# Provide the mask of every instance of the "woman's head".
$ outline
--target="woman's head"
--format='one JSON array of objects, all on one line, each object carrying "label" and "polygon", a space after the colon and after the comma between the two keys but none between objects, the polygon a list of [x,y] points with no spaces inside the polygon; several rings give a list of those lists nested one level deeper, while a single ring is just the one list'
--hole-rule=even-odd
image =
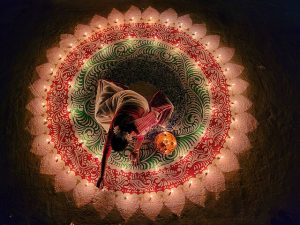
[{"label": "woman's head", "polygon": [[117,133],[119,134],[114,133],[112,136],[111,143],[112,149],[115,151],[121,151],[125,150],[128,145],[128,140],[126,138],[126,134],[122,135],[124,134],[121,134]]},{"label": "woman's head", "polygon": [[136,131],[136,129],[133,122],[132,123],[132,119],[129,115],[123,114],[119,114],[115,119],[113,129],[113,133],[111,141],[111,145],[113,150],[116,151],[121,151],[125,150],[128,145],[128,144],[131,139],[131,135],[129,134],[133,131]]}]

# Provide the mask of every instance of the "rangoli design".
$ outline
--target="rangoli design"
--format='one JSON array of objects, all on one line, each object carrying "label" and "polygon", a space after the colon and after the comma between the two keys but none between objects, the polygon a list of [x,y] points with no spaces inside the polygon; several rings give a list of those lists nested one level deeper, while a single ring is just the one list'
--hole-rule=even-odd
[{"label": "rangoli design", "polygon": [[[250,148],[250,144],[247,134],[255,129],[256,121],[250,113],[246,112],[253,104],[243,94],[248,86],[247,82],[237,77],[243,72],[242,66],[230,62],[235,50],[225,47],[218,48],[220,40],[218,35],[206,35],[206,24],[194,24],[188,15],[178,17],[174,10],[169,9],[161,13],[150,7],[143,12],[133,6],[124,14],[114,8],[107,18],[95,15],[89,25],[77,25],[74,35],[68,34],[61,35],[60,45],[47,51],[48,62],[37,67],[39,78],[30,87],[34,97],[26,107],[34,115],[27,126],[34,137],[31,151],[41,157],[41,173],[55,176],[54,181],[55,191],[73,191],[74,199],[78,207],[91,203],[103,218],[116,206],[125,220],[131,217],[139,207],[146,216],[154,220],[164,205],[179,216],[187,198],[197,204],[204,206],[206,191],[218,193],[225,190],[225,181],[223,173],[239,169],[237,155]],[[106,132],[94,119],[94,107],[98,79],[111,79],[128,85],[141,81],[150,83],[166,94],[174,105],[175,109],[166,129],[173,133],[177,140],[177,148],[169,155],[164,155],[154,149],[153,139],[161,128],[157,127],[149,132],[142,147],[140,164],[134,166],[128,158],[129,151],[112,153],[107,167],[105,189],[99,190],[94,186],[100,174],[100,165]]]}]

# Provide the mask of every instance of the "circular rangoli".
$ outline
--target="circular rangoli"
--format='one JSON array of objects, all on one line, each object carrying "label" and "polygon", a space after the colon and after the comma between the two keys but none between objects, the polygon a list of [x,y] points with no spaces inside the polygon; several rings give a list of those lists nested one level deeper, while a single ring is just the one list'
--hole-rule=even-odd
[{"label": "circular rangoli", "polygon": [[[133,6],[124,14],[114,9],[107,18],[95,15],[89,25],[77,25],[74,35],[68,34],[61,35],[60,45],[47,51],[48,62],[36,68],[40,78],[30,86],[34,97],[26,107],[34,114],[27,127],[34,137],[31,151],[41,157],[41,173],[55,175],[54,180],[55,191],[73,191],[74,200],[79,207],[91,203],[102,217],[106,216],[115,205],[125,220],[131,217],[139,207],[146,216],[154,220],[164,205],[179,216],[185,203],[185,197],[197,204],[204,206],[206,191],[218,193],[225,190],[225,180],[223,174],[239,168],[236,155],[250,148],[250,144],[246,134],[254,130],[257,122],[247,111],[252,105],[250,101],[242,95],[248,86],[247,82],[237,77],[243,72],[242,66],[230,62],[235,50],[225,47],[219,47],[220,38],[216,35],[206,35],[206,24],[194,24],[188,15],[177,17],[175,10],[169,9],[161,13],[150,7],[143,12]],[[104,189],[99,190],[94,186],[100,174],[102,153],[106,132],[95,120],[94,113],[97,84],[98,79],[113,80],[129,86],[140,81],[150,84],[165,93],[173,104],[175,109],[166,129],[176,137],[178,147],[169,155],[162,154],[154,148],[154,138],[162,128],[156,127],[148,133],[142,147],[140,164],[134,166],[128,156],[131,146],[123,152],[113,152],[107,166]]]}]

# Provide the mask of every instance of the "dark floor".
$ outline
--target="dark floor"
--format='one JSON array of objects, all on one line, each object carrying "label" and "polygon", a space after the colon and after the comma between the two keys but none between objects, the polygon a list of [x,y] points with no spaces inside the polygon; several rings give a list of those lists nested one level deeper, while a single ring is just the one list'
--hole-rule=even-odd
[{"label": "dark floor", "polygon": [[[241,171],[227,176],[227,190],[222,193],[218,202],[209,197],[206,208],[199,208],[188,201],[180,219],[164,208],[154,224],[242,225],[295,225],[300,223],[299,160],[299,105],[300,65],[299,61],[300,39],[300,2],[290,0],[281,1],[267,0],[256,1],[252,0],[212,0],[208,1],[192,0],[168,0],[164,1],[154,0],[136,1],[88,0],[42,0],[0,0],[1,26],[1,60],[0,93],[2,97],[1,106],[1,140],[0,158],[2,181],[0,192],[0,224],[63,225],[72,222],[76,225],[101,224],[119,224],[123,222],[116,209],[102,222],[91,207],[76,209],[70,195],[54,192],[50,177],[40,175],[38,170],[39,159],[30,153],[30,136],[24,129],[30,115],[24,108],[30,96],[27,86],[35,79],[35,66],[45,62],[45,50],[50,47],[59,40],[59,34],[73,31],[73,27],[78,23],[87,23],[94,14],[106,15],[114,7],[126,11],[132,3],[144,9],[150,5],[162,10],[172,7],[180,14],[190,13],[195,22],[205,21],[210,33],[220,34],[225,45],[236,48],[236,61],[242,63],[246,68],[245,72],[251,85],[249,93],[254,105],[253,111],[259,123],[259,127],[252,136],[253,149],[240,158]],[[127,224],[153,224],[141,214],[137,213]]]}]

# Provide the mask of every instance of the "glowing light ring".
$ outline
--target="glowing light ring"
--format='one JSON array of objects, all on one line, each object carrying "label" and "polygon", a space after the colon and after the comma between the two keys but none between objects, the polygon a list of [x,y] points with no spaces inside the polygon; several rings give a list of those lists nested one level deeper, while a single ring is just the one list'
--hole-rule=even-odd
[{"label": "glowing light ring", "polygon": [[[219,152],[225,141],[230,125],[230,113],[229,96],[227,88],[226,80],[219,65],[215,61],[212,55],[197,41],[192,39],[189,35],[174,28],[158,24],[152,24],[139,23],[137,24],[126,24],[109,28],[101,32],[97,32],[78,46],[70,53],[66,57],[64,61],[58,69],[57,73],[47,97],[50,134],[57,150],[66,164],[73,171],[83,179],[87,179],[91,182],[95,183],[99,176],[100,167],[100,163],[99,159],[95,157],[84,149],[82,145],[75,136],[69,117],[67,100],[68,96],[69,84],[84,64],[98,49],[101,44],[109,44],[119,40],[127,39],[129,35],[132,37],[141,39],[145,38],[161,40],[170,44],[175,45],[197,62],[207,79],[209,83],[211,91],[211,101],[215,108],[213,112],[207,129],[198,145],[185,157],[169,167],[156,171],[147,171],[140,173],[133,173],[115,169],[108,167],[106,175],[106,187],[110,190],[120,191],[124,193],[140,193],[158,191],[162,191],[166,189],[174,188],[205,170]],[[204,155],[208,158],[204,161],[200,161]]]}]

